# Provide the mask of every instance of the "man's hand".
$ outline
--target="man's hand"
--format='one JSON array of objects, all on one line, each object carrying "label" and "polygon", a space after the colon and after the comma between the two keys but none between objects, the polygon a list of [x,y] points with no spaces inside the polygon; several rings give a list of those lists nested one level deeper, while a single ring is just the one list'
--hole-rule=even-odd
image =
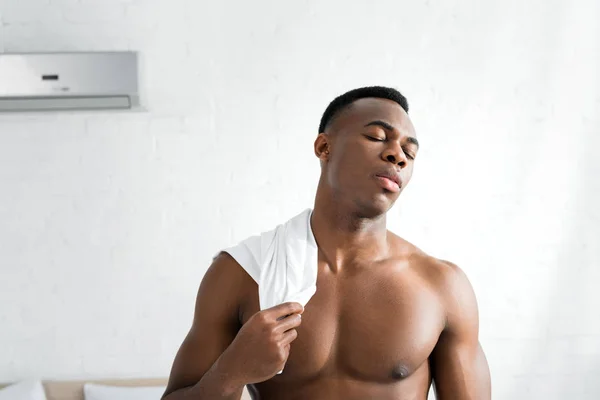
[{"label": "man's hand", "polygon": [[231,344],[223,354],[221,358],[223,363],[234,378],[241,386],[260,382],[270,379],[283,369],[289,355],[290,343],[298,337],[296,329],[301,323],[302,305],[297,303],[286,303],[261,311],[253,315],[242,327]]},{"label": "man's hand", "polygon": [[300,325],[300,315],[304,308],[298,303],[287,303],[256,313],[240,329],[239,311],[243,296],[251,290],[257,292],[257,285],[239,264],[229,254],[221,253],[213,262],[202,279],[198,292],[193,322],[191,328],[179,349],[175,358],[167,387],[163,399],[174,400],[195,399],[199,400],[210,399],[234,400],[239,399],[246,384],[267,380],[283,368],[289,354],[290,344],[297,336],[295,328]]}]

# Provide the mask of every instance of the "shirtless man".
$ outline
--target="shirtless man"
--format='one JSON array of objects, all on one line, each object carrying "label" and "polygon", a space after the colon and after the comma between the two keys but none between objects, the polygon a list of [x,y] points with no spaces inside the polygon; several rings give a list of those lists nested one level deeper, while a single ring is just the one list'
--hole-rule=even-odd
[{"label": "shirtless man", "polygon": [[239,399],[245,384],[254,399],[275,400],[393,399],[398,400],[426,400],[432,380],[438,400],[489,400],[491,396],[489,367],[478,338],[478,308],[471,284],[459,267],[449,262],[435,259],[386,229],[386,214],[410,180],[419,146],[408,112],[407,100],[397,91],[382,87],[368,87],[349,92],[332,101],[323,116],[313,151],[321,163],[321,173],[311,220],[312,230],[319,249],[317,291],[305,307],[289,302],[260,312],[257,284],[230,255],[223,253],[216,257],[200,284],[192,327],[177,353],[163,400]]}]

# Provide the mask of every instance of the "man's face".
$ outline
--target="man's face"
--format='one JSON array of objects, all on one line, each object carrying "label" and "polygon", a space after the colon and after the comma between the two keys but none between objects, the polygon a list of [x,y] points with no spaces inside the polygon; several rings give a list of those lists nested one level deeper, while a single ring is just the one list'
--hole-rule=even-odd
[{"label": "man's face", "polygon": [[356,101],[336,116],[325,133],[320,134],[315,143],[315,149],[323,162],[323,175],[337,200],[352,202],[364,216],[376,216],[387,212],[393,205],[401,192],[410,180],[418,147],[414,128],[406,112],[395,102],[385,99],[365,98]]}]

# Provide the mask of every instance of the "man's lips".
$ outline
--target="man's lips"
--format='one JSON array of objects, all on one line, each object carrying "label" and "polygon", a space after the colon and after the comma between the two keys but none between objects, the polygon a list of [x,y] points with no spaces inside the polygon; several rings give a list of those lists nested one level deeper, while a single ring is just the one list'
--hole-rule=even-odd
[{"label": "man's lips", "polygon": [[381,177],[383,177],[391,180],[397,184],[398,186],[402,186],[402,180],[401,180],[399,172],[393,169],[384,169],[384,170],[377,171],[376,176]]},{"label": "man's lips", "polygon": [[400,191],[400,181],[399,177],[390,176],[386,174],[377,174],[376,178],[382,187],[388,191],[396,193]]}]

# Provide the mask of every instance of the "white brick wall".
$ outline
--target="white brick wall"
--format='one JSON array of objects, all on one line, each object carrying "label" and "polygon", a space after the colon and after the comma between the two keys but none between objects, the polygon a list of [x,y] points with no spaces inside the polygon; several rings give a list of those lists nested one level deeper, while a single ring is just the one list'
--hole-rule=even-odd
[{"label": "white brick wall", "polygon": [[0,382],[32,377],[50,378],[164,376],[189,325],[197,286],[213,254],[222,247],[281,222],[312,203],[319,168],[311,150],[320,116],[327,103],[341,91],[367,84],[393,85],[407,93],[423,147],[412,184],[390,217],[391,227],[427,251],[460,264],[467,272],[479,297],[482,341],[493,373],[494,399],[600,399],[600,359],[599,230],[600,167],[596,160],[600,108],[598,3],[593,0],[574,2],[529,2],[421,1],[416,3],[316,1],[207,2],[187,0],[3,0],[0,4],[0,51],[140,50],[143,98],[148,113],[0,114]]}]

